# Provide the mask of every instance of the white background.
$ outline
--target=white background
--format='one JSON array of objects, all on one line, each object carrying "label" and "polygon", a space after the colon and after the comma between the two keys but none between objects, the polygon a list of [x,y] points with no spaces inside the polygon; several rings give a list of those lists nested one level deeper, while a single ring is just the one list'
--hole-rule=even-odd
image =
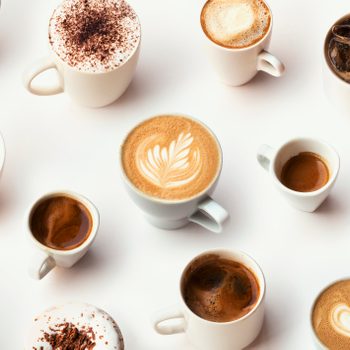
[{"label": "white background", "polygon": [[[23,349],[25,336],[34,316],[49,306],[71,300],[87,301],[105,309],[118,321],[124,335],[127,350],[192,350],[184,335],[160,336],[153,331],[150,320],[155,311],[178,302],[178,280],[183,267],[195,255],[206,249],[221,247],[245,250],[258,261],[266,275],[268,291],[266,317],[262,333],[250,349],[311,349],[312,343],[309,327],[309,312],[312,301],[322,287],[337,278],[349,275],[350,251],[349,219],[350,207],[350,115],[338,113],[327,100],[322,87],[322,46],[326,31],[336,19],[350,11],[345,1],[269,0],[275,19],[270,51],[284,62],[287,69],[284,77],[276,79],[260,73],[251,83],[239,88],[227,87],[216,81],[202,49],[199,15],[203,1],[191,0],[131,0],[132,4],[139,15],[143,30],[142,50],[135,78],[127,92],[115,103],[103,109],[86,109],[73,104],[67,95],[40,97],[30,95],[22,86],[21,75],[31,62],[47,54],[47,22],[58,1],[38,0],[4,0],[0,13],[0,129],[5,138],[7,157],[0,189],[0,349],[5,350]],[[217,135],[223,147],[224,165],[221,178],[214,196],[231,214],[222,234],[216,235],[193,225],[177,231],[162,231],[150,226],[128,197],[121,182],[117,160],[120,142],[129,129],[145,118],[157,113],[181,112],[195,116],[209,125]],[[70,189],[85,195],[95,203],[101,213],[101,225],[97,240],[88,255],[70,270],[56,269],[42,281],[31,280],[27,273],[28,261],[33,252],[26,238],[26,211],[32,202],[46,192],[58,189]],[[274,189],[268,176],[256,161],[256,152],[260,144],[278,145],[289,138],[304,135],[324,138],[338,150],[341,160],[341,172],[331,196],[315,214],[300,213],[287,205]]]}]

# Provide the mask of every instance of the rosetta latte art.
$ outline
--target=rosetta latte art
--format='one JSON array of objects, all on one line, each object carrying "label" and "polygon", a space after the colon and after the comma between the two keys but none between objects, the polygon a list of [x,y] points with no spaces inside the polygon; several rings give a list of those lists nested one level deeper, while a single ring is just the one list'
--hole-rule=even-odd
[{"label": "rosetta latte art", "polygon": [[350,337],[350,307],[345,304],[341,303],[334,306],[331,313],[331,323],[334,328],[335,331],[345,336]]},{"label": "rosetta latte art", "polygon": [[176,140],[171,141],[169,147],[162,147],[158,144],[149,146],[155,140],[156,136],[146,139],[140,146],[138,150],[137,163],[138,168],[143,177],[155,185],[164,188],[170,188],[179,187],[187,184],[194,180],[198,175],[201,169],[201,159],[199,150],[190,148],[194,140],[190,132],[186,134],[181,132]]}]

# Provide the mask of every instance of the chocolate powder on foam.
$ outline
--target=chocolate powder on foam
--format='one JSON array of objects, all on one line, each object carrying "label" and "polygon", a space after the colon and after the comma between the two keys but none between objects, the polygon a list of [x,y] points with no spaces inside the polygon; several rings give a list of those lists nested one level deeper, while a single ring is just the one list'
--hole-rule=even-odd
[{"label": "chocolate powder on foam", "polygon": [[67,63],[82,70],[99,71],[106,71],[117,67],[125,62],[138,44],[140,37],[140,25],[136,14],[132,8],[123,0],[65,0],[61,6],[56,10],[51,19],[50,26],[49,40],[55,52]]}]

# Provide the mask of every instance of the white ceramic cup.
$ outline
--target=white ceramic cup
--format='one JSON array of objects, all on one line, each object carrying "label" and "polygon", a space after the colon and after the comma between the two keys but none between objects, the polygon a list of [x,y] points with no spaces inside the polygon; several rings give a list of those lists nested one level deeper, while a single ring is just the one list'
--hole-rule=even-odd
[{"label": "white ceramic cup", "polygon": [[[53,268],[57,266],[59,267],[70,268],[85,255],[92,244],[97,234],[99,226],[99,213],[97,209],[91,201],[79,194],[69,191],[58,191],[56,192],[48,193],[39,199],[30,207],[27,219],[27,229],[30,240],[36,251],[29,263],[29,273],[32,278],[37,279],[41,279],[47,275]],[[30,223],[32,215],[37,206],[46,199],[59,196],[63,196],[72,198],[81,203],[85,206],[91,215],[92,219],[92,226],[91,231],[87,239],[79,246],[70,250],[61,250],[48,247],[44,245],[36,239],[30,227]]]},{"label": "white ceramic cup", "polygon": [[[311,212],[316,210],[328,196],[334,184],[338,174],[340,166],[340,162],[339,157],[335,149],[322,140],[309,138],[295,138],[285,143],[277,149],[275,149],[267,145],[262,145],[259,150],[257,156],[258,161],[263,168],[269,172],[274,184],[279,191],[293,207],[302,211]],[[321,188],[315,191],[309,192],[300,192],[292,190],[283,185],[280,180],[280,175],[283,167],[287,161],[302,152],[311,152],[319,155],[327,162],[327,166],[330,173],[330,177],[327,183]]]},{"label": "white ceramic cup", "polygon": [[[260,332],[263,324],[266,286],[264,276],[262,271],[258,264],[248,255],[239,251],[232,251],[221,249],[217,249],[205,252],[194,258],[186,267],[181,275],[180,284],[180,297],[181,303],[178,308],[166,310],[160,313],[155,317],[153,322],[154,328],[159,334],[168,335],[185,332],[190,343],[200,350],[239,350],[244,348],[253,342]],[[226,259],[231,259],[242,264],[252,271],[257,279],[260,287],[260,291],[259,298],[255,307],[247,314],[239,319],[228,322],[215,322],[206,320],[198,316],[189,309],[184,300],[182,289],[184,278],[188,270],[196,260],[208,254],[214,254]]]},{"label": "white ceramic cup", "polygon": [[[69,65],[56,54],[49,43],[50,54],[49,57],[43,58],[36,62],[24,73],[23,80],[25,88],[33,94],[43,96],[53,95],[65,92],[77,103],[83,106],[90,107],[102,107],[110,104],[119,98],[125,91],[131,82],[135,72],[139,56],[141,39],[140,39],[133,52],[125,62],[117,68],[104,72],[83,72]],[[44,87],[34,86],[33,82],[37,76],[50,69],[56,70],[58,74],[58,80],[54,85]]]},{"label": "white ceramic cup", "polygon": [[324,89],[328,97],[332,104],[345,113],[349,113],[350,109],[350,84],[345,81],[338,76],[334,71],[327,60],[328,52],[328,47],[329,39],[331,35],[333,25],[343,22],[345,19],[350,17],[350,14],[347,14],[333,24],[330,28],[325,38],[323,50],[324,50],[323,59],[323,77]]},{"label": "white ceramic cup", "polygon": [[251,80],[260,70],[275,77],[280,77],[284,73],[285,67],[281,61],[267,51],[270,42],[272,30],[272,12],[268,6],[271,15],[271,19],[269,29],[263,38],[249,47],[241,48],[229,48],[218,45],[207,36],[202,28],[203,35],[205,40],[205,46],[210,60],[220,80],[224,83],[233,86],[239,86],[244,84]]},{"label": "white ceramic cup", "polygon": [[144,213],[148,221],[153,225],[159,228],[171,230],[180,228],[186,225],[190,222],[196,223],[211,231],[218,233],[222,231],[222,225],[229,215],[226,210],[210,197],[214,190],[218,181],[222,167],[222,151],[219,142],[213,132],[205,125],[199,121],[186,115],[185,117],[189,118],[202,125],[211,135],[215,139],[217,143],[220,155],[220,164],[216,176],[205,190],[187,199],[177,200],[168,200],[149,196],[140,190],[130,181],[125,172],[122,163],[122,152],[123,142],[120,148],[119,160],[122,177],[128,193],[134,202]]}]

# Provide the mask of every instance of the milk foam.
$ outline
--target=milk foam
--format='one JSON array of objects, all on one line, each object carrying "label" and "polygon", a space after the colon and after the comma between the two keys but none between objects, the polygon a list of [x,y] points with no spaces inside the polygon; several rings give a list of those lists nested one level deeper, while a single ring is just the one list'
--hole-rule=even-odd
[{"label": "milk foam", "polygon": [[203,9],[201,18],[202,26],[209,38],[220,45],[235,48],[247,47],[258,41],[265,35],[269,28],[271,19],[270,13],[266,5],[260,0],[209,0]]},{"label": "milk foam", "polygon": [[331,311],[331,317],[330,322],[332,326],[336,332],[348,337],[350,337],[350,309],[348,305],[341,303],[340,304],[336,304]]},{"label": "milk foam", "polygon": [[43,338],[44,333],[52,334],[54,329],[59,325],[68,322],[72,323],[80,330],[84,329],[86,331],[91,328],[95,335],[94,341],[96,344],[93,350],[123,350],[124,348],[122,335],[115,321],[105,312],[91,305],[82,303],[69,303],[64,305],[52,308],[47,310],[36,318],[33,323],[25,349],[30,350],[36,349],[53,350],[51,346]]}]

